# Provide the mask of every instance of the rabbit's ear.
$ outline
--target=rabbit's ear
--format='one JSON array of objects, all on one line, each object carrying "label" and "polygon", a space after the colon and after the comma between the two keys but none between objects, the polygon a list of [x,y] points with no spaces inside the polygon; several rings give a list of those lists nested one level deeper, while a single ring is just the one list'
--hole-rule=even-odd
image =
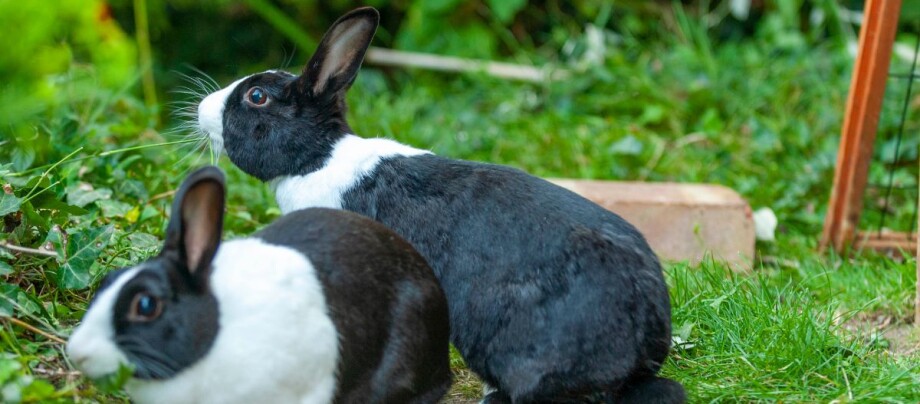
[{"label": "rabbit's ear", "polygon": [[172,208],[172,213],[168,227],[163,253],[174,255],[184,269],[185,274],[197,289],[203,290],[207,283],[211,268],[211,262],[218,248],[221,239],[225,200],[225,179],[221,170],[213,166],[206,166],[192,173],[183,183],[177,193]]},{"label": "rabbit's ear", "polygon": [[326,33],[313,56],[305,67],[299,83],[301,89],[309,91],[315,96],[337,93],[350,87],[354,80],[379,23],[379,14],[377,10],[371,7],[363,7],[352,11],[339,18]]}]

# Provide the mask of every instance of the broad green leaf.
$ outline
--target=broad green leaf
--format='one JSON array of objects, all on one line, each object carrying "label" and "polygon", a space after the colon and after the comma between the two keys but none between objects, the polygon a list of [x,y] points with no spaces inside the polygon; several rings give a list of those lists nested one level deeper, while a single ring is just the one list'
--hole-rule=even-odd
[{"label": "broad green leaf", "polygon": [[16,308],[22,313],[29,315],[34,315],[39,314],[45,318],[49,318],[49,314],[42,305],[42,303],[35,295],[21,291],[20,292],[17,297],[16,304]]},{"label": "broad green leaf", "polygon": [[126,179],[118,182],[118,183],[115,187],[115,191],[120,195],[126,195],[135,197],[139,199],[147,199],[149,196],[148,192],[143,182],[131,179]]},{"label": "broad green leaf", "polygon": [[639,119],[640,122],[645,123],[658,123],[662,121],[666,114],[665,108],[660,105],[655,104],[651,104],[643,108],[643,112]]},{"label": "broad green leaf", "polygon": [[21,290],[18,286],[5,283],[0,283],[0,316],[4,316],[9,317],[13,315],[16,306],[19,299],[19,294],[22,294]]},{"label": "broad green leaf", "polygon": [[619,155],[637,155],[641,153],[643,149],[643,144],[632,135],[628,135],[621,139],[612,145],[611,145],[609,149],[612,154]]},{"label": "broad green leaf", "polygon": [[104,199],[110,198],[112,193],[110,189],[103,188],[97,189],[89,189],[88,187],[79,185],[73,185],[66,188],[67,204],[83,207],[93,202]]},{"label": "broad green leaf", "polygon": [[43,379],[36,378],[31,380],[32,381],[21,390],[23,402],[38,402],[45,401],[54,397],[55,393],[55,387]]},{"label": "broad green leaf", "polygon": [[59,211],[70,215],[79,216],[87,214],[87,210],[73,205],[69,205],[63,201],[58,199],[53,193],[46,192],[30,200],[30,202],[36,210],[50,210]]},{"label": "broad green leaf", "polygon": [[47,250],[54,250],[58,255],[58,261],[61,262],[66,255],[66,246],[68,243],[69,238],[58,226],[54,226],[49,230],[43,243],[42,244],[41,248]]},{"label": "broad green leaf", "polygon": [[13,272],[13,270],[12,266],[4,261],[0,261],[0,276],[5,275],[7,275]]},{"label": "broad green leaf", "polygon": [[161,241],[155,236],[147,233],[139,232],[135,232],[128,235],[127,238],[132,247],[141,250],[146,250],[155,249],[159,248]]},{"label": "broad green leaf", "polygon": [[30,201],[29,202],[23,203],[20,208],[27,220],[29,224],[37,227],[43,230],[48,229],[50,225],[49,219],[47,215],[42,214],[36,211]]},{"label": "broad green leaf", "polygon": [[4,193],[0,192],[0,216],[2,216],[18,211],[20,208],[22,200],[14,195]]},{"label": "broad green leaf", "polygon": [[59,256],[58,260],[61,264],[57,272],[56,281],[59,287],[67,289],[81,289],[87,287],[91,279],[91,268],[96,259],[110,241],[114,232],[114,226],[109,225],[102,227],[84,230],[69,235],[69,239],[65,243],[63,235],[60,231],[53,230],[49,232],[45,242],[51,242]]},{"label": "broad green leaf", "polygon": [[107,218],[120,217],[124,217],[132,208],[131,204],[109,199],[103,199],[95,202],[97,206],[99,206],[102,211],[103,216]]},{"label": "broad green leaf", "polygon": [[144,206],[137,221],[144,221],[148,219],[156,217],[161,215],[161,212],[149,204]]},{"label": "broad green leaf", "polygon": [[10,359],[4,356],[0,356],[0,385],[4,384],[12,378],[22,367],[21,363],[13,359]]},{"label": "broad green leaf", "polygon": [[498,19],[503,23],[507,23],[511,21],[516,14],[527,4],[527,0],[487,0],[490,8]]},{"label": "broad green leaf", "polygon": [[233,214],[236,217],[246,221],[253,221],[252,216],[249,212],[245,211],[238,211]]},{"label": "broad green leaf", "polygon": [[50,178],[47,176],[42,176],[40,175],[29,178],[25,185],[22,187],[27,189],[38,188],[44,188],[50,186],[51,182]]},{"label": "broad green leaf", "polygon": [[27,169],[32,163],[35,159],[35,151],[30,148],[19,147],[15,149],[12,154],[12,160],[13,166],[17,171],[21,171]]},{"label": "broad green leaf", "polygon": [[22,402],[22,393],[21,395],[22,386],[30,380],[23,380],[26,379],[31,379],[31,376],[26,376],[18,374],[5,384],[0,391],[0,395],[4,402],[14,403],[18,403]]}]

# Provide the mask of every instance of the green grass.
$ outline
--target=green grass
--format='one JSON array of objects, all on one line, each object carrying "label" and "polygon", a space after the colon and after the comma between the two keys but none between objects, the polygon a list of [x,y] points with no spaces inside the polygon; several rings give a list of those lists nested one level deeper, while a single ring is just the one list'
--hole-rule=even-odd
[{"label": "green grass", "polygon": [[[920,361],[915,357],[900,358],[845,331],[841,325],[860,312],[854,310],[840,311],[843,302],[861,305],[858,298],[851,301],[827,297],[826,290],[853,285],[852,276],[817,266],[809,269],[810,275],[827,279],[813,289],[803,283],[785,282],[764,274],[741,276],[730,274],[717,264],[706,263],[698,268],[676,265],[669,270],[672,288],[675,328],[688,348],[679,347],[663,372],[683,382],[693,396],[702,401],[736,400],[757,401],[821,402],[836,399],[847,401],[896,401],[911,402],[920,399],[916,387],[920,380]],[[853,270],[869,269],[871,265],[857,265]]]},{"label": "green grass", "polygon": [[[920,332],[909,331],[916,277],[913,257],[854,256],[846,258],[815,253],[830,185],[851,60],[836,42],[811,40],[777,25],[743,41],[707,42],[692,21],[684,21],[657,42],[647,43],[625,34],[620,45],[609,47],[601,63],[585,67],[567,81],[537,85],[508,82],[478,75],[452,76],[414,71],[388,75],[365,67],[350,95],[352,127],[363,136],[388,136],[447,156],[513,165],[542,176],[632,180],[710,182],[732,186],[756,207],[771,206],[781,218],[777,244],[758,244],[757,264],[750,274],[734,274],[718,261],[693,267],[674,262],[666,268],[672,296],[674,334],[679,343],[662,372],[684,383],[694,401],[877,402],[917,402],[920,398]],[[105,271],[143,261],[160,247],[172,193],[190,168],[209,161],[189,144],[140,147],[183,139],[151,124],[157,111],[148,109],[128,87],[121,91],[95,86],[93,68],[75,65],[70,75],[57,79],[68,96],[48,110],[28,135],[0,133],[0,175],[11,191],[0,196],[0,239],[32,249],[46,245],[80,259],[63,260],[0,249],[0,392],[6,401],[98,401],[125,400],[119,393],[105,393],[73,372],[62,354],[62,346],[43,334],[65,338],[84,312],[93,287]],[[228,172],[229,198],[226,237],[246,236],[275,218],[279,213],[266,186],[246,176],[224,159],[219,163]],[[456,400],[477,398],[481,389],[454,351],[457,382],[451,396]],[[887,112],[881,122],[880,142],[887,145],[897,117]],[[895,206],[893,226],[905,226],[910,206]],[[54,226],[62,227],[71,242],[65,246]],[[900,163],[916,168],[916,152]],[[919,123],[912,119],[907,126],[915,134]],[[578,64],[573,60],[559,62],[570,68]]]}]

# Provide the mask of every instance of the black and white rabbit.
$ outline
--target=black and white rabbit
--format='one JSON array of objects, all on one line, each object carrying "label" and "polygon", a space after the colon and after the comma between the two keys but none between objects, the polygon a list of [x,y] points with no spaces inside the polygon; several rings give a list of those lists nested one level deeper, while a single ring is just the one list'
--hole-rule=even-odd
[{"label": "black and white rabbit", "polygon": [[447,391],[451,382],[448,347],[449,330],[447,302],[435,276],[421,256],[402,238],[378,223],[354,213],[329,209],[307,209],[287,214],[252,237],[221,242],[225,190],[223,173],[215,167],[205,167],[188,176],[176,195],[164,246],[159,256],[134,267],[113,271],[105,277],[82,321],[68,341],[67,354],[74,365],[93,378],[114,373],[123,365],[134,366],[133,376],[124,386],[134,401],[144,403],[396,403],[436,403]]},{"label": "black and white rabbit", "polygon": [[573,193],[514,168],[449,159],[387,139],[365,139],[354,135],[346,121],[345,93],[354,80],[378,24],[379,14],[372,8],[361,8],[344,15],[330,28],[300,76],[275,70],[247,76],[208,96],[199,104],[199,127],[240,169],[272,185],[283,213],[311,206],[352,210],[384,223],[409,241],[430,262],[447,296],[452,329],[450,338],[472,369],[491,387],[484,401],[507,402],[577,401],[590,397],[616,402],[683,402],[686,394],[679,383],[656,376],[669,351],[671,323],[668,291],[659,262],[641,234],[622,218]]}]

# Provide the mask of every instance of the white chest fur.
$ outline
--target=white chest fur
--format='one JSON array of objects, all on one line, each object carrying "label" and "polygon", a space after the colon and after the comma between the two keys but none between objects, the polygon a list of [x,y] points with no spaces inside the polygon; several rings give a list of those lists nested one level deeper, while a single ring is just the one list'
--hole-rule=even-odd
[{"label": "white chest fur", "polygon": [[338,358],[338,336],[334,325],[329,316],[322,289],[311,264],[304,256],[288,248],[267,244],[257,239],[243,239],[226,242],[221,246],[215,259],[211,286],[220,307],[220,330],[209,353],[193,366],[166,381],[150,381],[132,380],[125,386],[129,393],[139,403],[241,403],[270,402],[329,403],[334,396],[336,384],[335,375]]},{"label": "white chest fur", "polygon": [[306,175],[281,177],[271,181],[271,185],[282,213],[288,213],[292,211],[311,207],[342,208],[342,196],[374,170],[383,158],[398,156],[413,156],[431,153],[427,151],[418,149],[388,139],[378,138],[365,139],[352,135],[347,135],[336,143],[331,156],[322,168]]}]

